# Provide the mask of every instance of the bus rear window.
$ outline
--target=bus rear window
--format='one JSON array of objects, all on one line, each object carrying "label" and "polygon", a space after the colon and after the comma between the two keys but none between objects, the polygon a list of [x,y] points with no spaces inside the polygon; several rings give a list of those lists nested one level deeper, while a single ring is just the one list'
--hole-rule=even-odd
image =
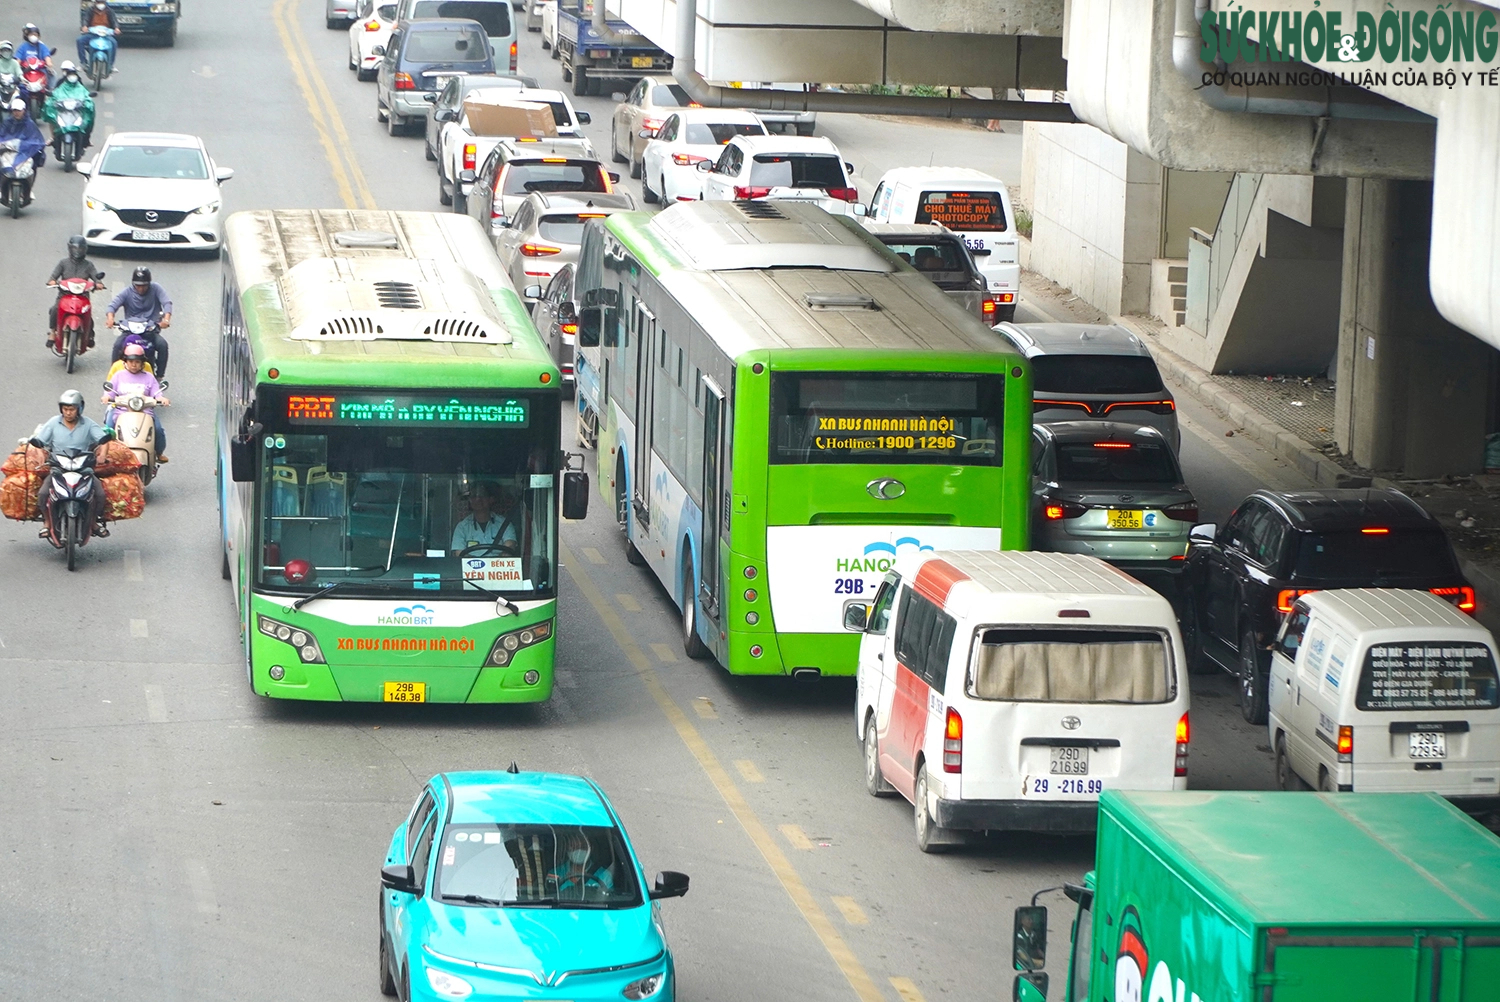
[{"label": "bus rear window", "polygon": [[940,223],[955,231],[1006,231],[1008,227],[999,193],[992,191],[930,191],[922,193],[917,207],[915,223]]},{"label": "bus rear window", "polygon": [[1163,703],[1175,698],[1172,672],[1169,666],[1166,637],[1158,632],[1097,629],[990,629],[982,632],[968,683],[969,695],[978,699],[1009,701],[1085,703]]},{"label": "bus rear window", "polygon": [[1373,646],[1367,651],[1356,697],[1356,707],[1361,710],[1493,709],[1500,706],[1500,690],[1493,653],[1482,643],[1449,642],[1411,642]]},{"label": "bus rear window", "polygon": [[522,195],[532,192],[565,192],[572,191],[605,192],[610,190],[601,164],[595,161],[578,160],[553,162],[535,161],[517,161],[506,165],[503,195]]},{"label": "bus rear window", "polygon": [[775,463],[817,464],[890,463],[1001,466],[1000,438],[1003,420],[1003,376],[986,374],[830,373],[781,372],[773,374],[771,392],[770,462]]}]

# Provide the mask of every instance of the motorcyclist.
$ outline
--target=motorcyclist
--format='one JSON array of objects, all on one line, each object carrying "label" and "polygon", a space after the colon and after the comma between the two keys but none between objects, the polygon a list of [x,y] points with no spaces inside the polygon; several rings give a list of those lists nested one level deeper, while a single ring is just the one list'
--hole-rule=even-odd
[{"label": "motorcyclist", "polygon": [[[84,278],[96,281],[102,280],[103,274],[87,256],[87,240],[81,235],[73,235],[68,240],[68,255],[56,264],[46,285],[57,287],[62,280]],[[58,321],[58,303],[56,299],[49,310],[49,333],[44,341],[48,345],[53,344]],[[94,327],[91,316],[88,334],[88,346],[93,348],[95,341]],[[59,287],[58,300],[63,295]]]},{"label": "motorcyclist", "polygon": [[21,79],[22,71],[19,60],[15,59],[15,48],[11,40],[0,40],[0,76],[8,75],[14,77],[17,82]]},{"label": "motorcyclist", "polygon": [[[16,142],[17,163],[29,156],[38,170],[44,165],[46,142],[35,122],[29,116],[25,99],[18,96],[12,99],[8,114],[0,124],[0,146],[12,142]],[[0,198],[0,204],[9,205],[9,199],[7,195]]]},{"label": "motorcyclist", "polygon": [[64,61],[60,67],[62,79],[46,99],[42,116],[43,120],[53,125],[53,147],[55,155],[61,158],[61,133],[56,126],[57,112],[61,103],[70,100],[82,101],[83,128],[82,149],[90,147],[95,114],[95,109],[91,94],[81,80],[78,68],[72,61]]},{"label": "motorcyclist", "polygon": [[119,31],[116,16],[105,0],[98,0],[90,6],[80,10],[80,33],[76,42],[79,64],[86,64],[88,60],[88,51],[87,46],[91,28],[96,26],[107,27],[118,37]]},{"label": "motorcyclist", "polygon": [[22,62],[34,56],[44,63],[48,72],[48,83],[51,84],[52,56],[52,50],[40,40],[39,30],[35,24],[27,23],[22,30],[23,40],[16,50],[15,56],[18,61]]},{"label": "motorcyclist", "polygon": [[[158,379],[165,378],[169,351],[168,342],[160,331],[170,327],[173,307],[172,301],[162,286],[154,282],[149,268],[142,266],[134,269],[131,286],[121,290],[108,305],[106,316],[106,326],[114,326],[116,312],[123,309],[124,321],[141,321],[153,326],[139,337],[151,343],[154,373]],[[112,349],[112,361],[122,360],[127,334],[123,332],[116,340]]]},{"label": "motorcyclist", "polygon": [[[102,403],[112,404],[118,399],[138,394],[146,398],[148,403],[154,402],[162,406],[170,406],[170,402],[163,392],[163,388],[155,376],[145,371],[146,351],[140,343],[129,343],[123,350],[124,368],[110,379],[111,390],[102,395]],[[164,426],[154,408],[149,408],[155,428],[156,459],[159,464],[167,463]],[[106,416],[106,425],[114,430],[120,407],[111,407]]]},{"label": "motorcyclist", "polygon": [[[71,388],[61,394],[58,404],[59,414],[37,428],[30,442],[52,453],[64,450],[90,451],[111,437],[113,432],[84,415],[84,398],[80,391]],[[99,524],[102,516],[102,500],[97,490],[90,502],[92,523]],[[52,472],[41,484],[40,496],[46,498]]]}]

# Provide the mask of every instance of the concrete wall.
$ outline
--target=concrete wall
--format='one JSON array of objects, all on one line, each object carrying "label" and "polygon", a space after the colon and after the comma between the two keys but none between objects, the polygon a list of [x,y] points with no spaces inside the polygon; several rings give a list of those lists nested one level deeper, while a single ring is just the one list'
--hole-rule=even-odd
[{"label": "concrete wall", "polygon": [[1161,234],[1158,257],[1183,259],[1187,257],[1188,230],[1194,227],[1209,233],[1213,232],[1234,174],[1230,172],[1193,172],[1168,169],[1164,173],[1162,202],[1163,208]]},{"label": "concrete wall", "polygon": [[1106,313],[1144,313],[1149,310],[1151,260],[1158,256],[1161,212],[1161,169],[1152,161],[1091,126],[1026,123],[1023,150],[1022,200],[1031,207],[1033,218],[1031,269],[1074,291],[1080,298]]}]

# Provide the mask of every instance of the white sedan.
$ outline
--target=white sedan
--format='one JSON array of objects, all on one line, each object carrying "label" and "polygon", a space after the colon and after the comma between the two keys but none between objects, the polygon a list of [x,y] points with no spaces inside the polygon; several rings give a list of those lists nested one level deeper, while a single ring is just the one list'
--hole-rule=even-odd
[{"label": "white sedan", "polygon": [[222,222],[220,185],[234,175],[233,169],[216,166],[199,137],[183,134],[136,132],[118,132],[108,137],[94,160],[77,164],[77,171],[88,178],[83,191],[82,231],[90,247],[127,247],[158,246],[176,249],[217,250],[221,244]]},{"label": "white sedan", "polygon": [[375,5],[373,0],[361,0],[358,17],[352,22],[348,30],[349,40],[348,68],[355,71],[359,80],[366,82],[375,80],[382,55],[372,51],[386,45],[396,23],[397,4],[393,2]]},{"label": "white sedan", "polygon": [[699,200],[702,196],[703,176],[696,168],[699,162],[717,160],[724,145],[737,136],[765,136],[767,131],[762,121],[752,112],[726,109],[695,108],[680,110],[669,115],[647,144],[642,156],[643,195],[646,202],[662,202],[669,205],[675,202]]}]

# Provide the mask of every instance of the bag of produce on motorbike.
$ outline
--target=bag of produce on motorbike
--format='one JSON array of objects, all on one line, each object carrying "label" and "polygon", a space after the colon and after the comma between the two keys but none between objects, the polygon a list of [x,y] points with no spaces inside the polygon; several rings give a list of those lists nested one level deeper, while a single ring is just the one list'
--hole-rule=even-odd
[{"label": "bag of produce on motorbike", "polygon": [[135,453],[121,442],[112,439],[97,446],[95,450],[96,461],[95,470],[97,477],[104,478],[126,473],[135,474],[141,465]]},{"label": "bag of produce on motorbike", "polygon": [[22,470],[18,472],[7,474],[0,483],[0,513],[10,519],[22,521],[40,519],[39,492],[46,474]]},{"label": "bag of produce on motorbike", "polygon": [[21,472],[46,473],[48,455],[47,450],[28,445],[17,446],[0,465],[0,474],[8,475]]},{"label": "bag of produce on motorbike", "polygon": [[102,477],[99,482],[104,493],[103,515],[106,521],[114,521],[139,517],[143,513],[146,501],[145,490],[138,475],[134,471]]}]

